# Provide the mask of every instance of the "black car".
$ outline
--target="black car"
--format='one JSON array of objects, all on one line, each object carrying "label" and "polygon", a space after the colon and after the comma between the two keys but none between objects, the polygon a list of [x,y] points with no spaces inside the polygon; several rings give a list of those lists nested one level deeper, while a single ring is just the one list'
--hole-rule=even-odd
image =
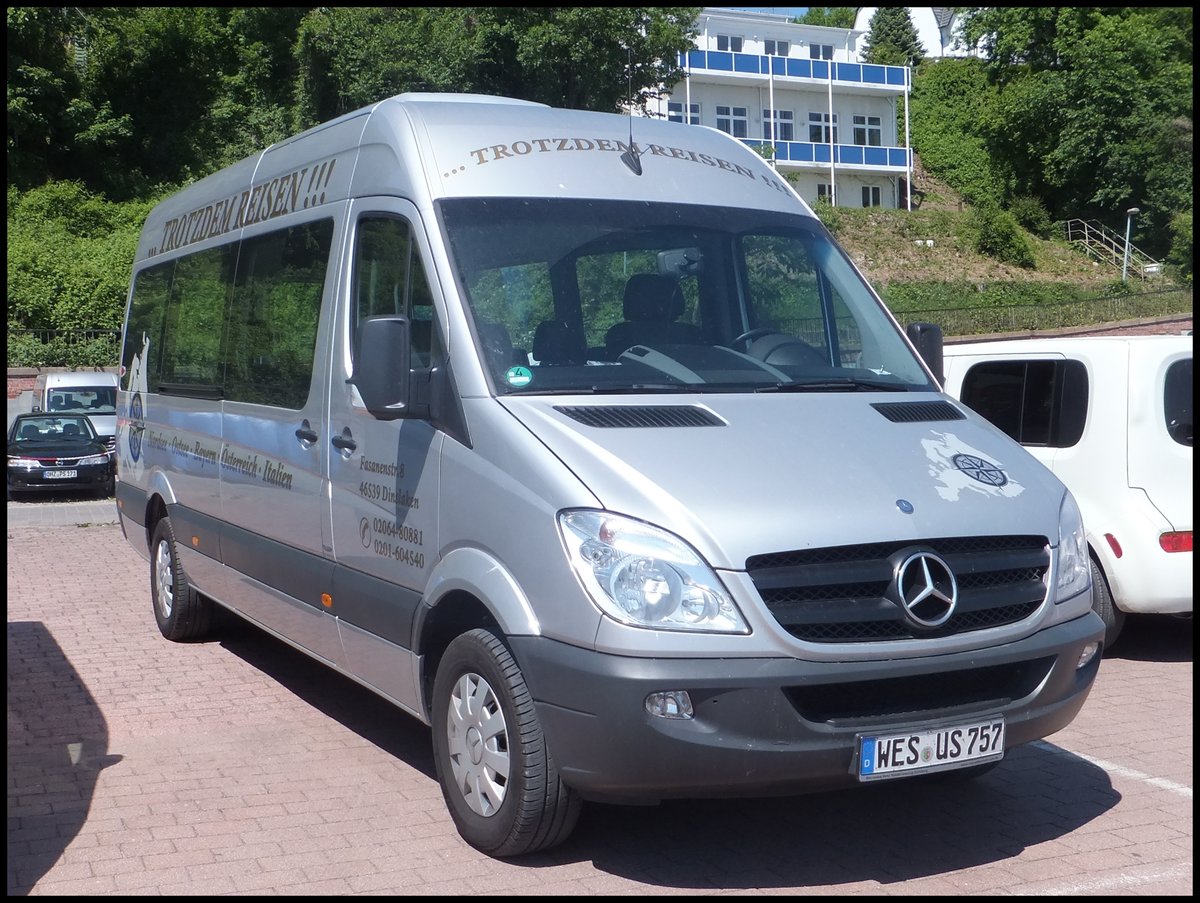
[{"label": "black car", "polygon": [[114,485],[115,459],[98,436],[88,417],[81,414],[35,413],[18,415],[10,426],[8,437],[7,468],[7,485],[9,498],[23,491],[40,491],[60,489],[92,490],[101,495],[111,494]]}]

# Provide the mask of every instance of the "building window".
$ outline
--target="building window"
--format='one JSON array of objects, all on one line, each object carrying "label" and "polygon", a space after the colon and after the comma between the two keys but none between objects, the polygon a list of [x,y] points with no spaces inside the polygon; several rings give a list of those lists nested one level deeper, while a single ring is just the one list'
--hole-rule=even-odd
[{"label": "building window", "polygon": [[877,186],[862,186],[862,205],[864,208],[869,207],[877,207],[881,206],[881,201],[880,188]]},{"label": "building window", "polygon": [[809,44],[809,56],[811,59],[824,60],[833,60],[833,45]]},{"label": "building window", "polygon": [[[831,142],[830,130],[831,116],[827,113],[815,113],[809,112],[809,141],[813,143],[822,143],[827,144]],[[832,114],[832,143],[838,143],[838,133],[837,126],[838,118],[837,114]]]},{"label": "building window", "polygon": [[[684,104],[680,102],[668,102],[668,121],[684,123]],[[700,125],[700,103],[688,104],[689,108],[688,124],[696,125]]]},{"label": "building window", "polygon": [[748,110],[744,107],[718,106],[716,108],[716,127],[720,130],[727,133],[736,138],[748,138]]},{"label": "building window", "polygon": [[789,42],[780,40],[765,39],[765,51],[766,55],[788,56],[789,46]]},{"label": "building window", "polygon": [[881,117],[876,116],[854,115],[853,119],[854,127],[854,144],[877,147],[882,145],[882,134]]},{"label": "building window", "polygon": [[832,204],[834,203],[834,198],[833,185],[826,183],[817,183],[817,197],[819,202],[826,202]]},{"label": "building window", "polygon": [[737,36],[721,35],[716,35],[716,46],[718,51],[724,51],[741,52],[743,45],[743,39]]},{"label": "building window", "polygon": [[767,140],[794,141],[794,118],[793,111],[787,110],[777,110],[763,109],[763,116],[764,138]]}]

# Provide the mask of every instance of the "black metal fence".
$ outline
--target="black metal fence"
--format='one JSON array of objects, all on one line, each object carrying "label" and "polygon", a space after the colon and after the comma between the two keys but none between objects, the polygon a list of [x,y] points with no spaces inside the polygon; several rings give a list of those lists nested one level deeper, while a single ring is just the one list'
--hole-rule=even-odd
[{"label": "black metal fence", "polygon": [[895,311],[896,318],[905,326],[913,322],[928,322],[940,325],[945,336],[963,336],[1036,330],[1049,330],[1155,318],[1178,314],[1190,314],[1193,309],[1191,288],[1182,288],[1150,292],[1095,297],[1056,304],[1018,305]]}]

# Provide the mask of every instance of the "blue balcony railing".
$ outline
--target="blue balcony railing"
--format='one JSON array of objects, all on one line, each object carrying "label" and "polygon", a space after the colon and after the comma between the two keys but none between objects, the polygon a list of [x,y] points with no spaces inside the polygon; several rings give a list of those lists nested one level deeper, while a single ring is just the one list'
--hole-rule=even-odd
[{"label": "blue balcony railing", "polygon": [[[836,144],[833,148],[833,163],[840,165],[854,165],[908,169],[910,149],[902,147],[885,147]],[[826,143],[778,141],[774,143],[776,162],[830,163],[831,147]],[[763,139],[739,139],[753,148],[773,143]]]},{"label": "blue balcony railing", "polygon": [[828,81],[831,75],[834,82],[849,83],[903,89],[909,82],[909,67],[818,60],[717,51],[692,50],[679,55],[679,65],[688,70],[704,70],[742,74],[801,78]]}]

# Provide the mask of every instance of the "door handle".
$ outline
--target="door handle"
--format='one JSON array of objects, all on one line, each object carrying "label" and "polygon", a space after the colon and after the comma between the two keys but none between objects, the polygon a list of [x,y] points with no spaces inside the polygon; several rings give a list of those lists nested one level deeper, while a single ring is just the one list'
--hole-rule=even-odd
[{"label": "door handle", "polygon": [[305,419],[300,427],[295,430],[295,434],[299,440],[307,445],[311,445],[317,441],[319,437],[317,432],[311,428],[309,422]]},{"label": "door handle", "polygon": [[331,440],[331,444],[336,448],[343,451],[354,451],[358,445],[346,429],[342,434],[334,436]]}]

